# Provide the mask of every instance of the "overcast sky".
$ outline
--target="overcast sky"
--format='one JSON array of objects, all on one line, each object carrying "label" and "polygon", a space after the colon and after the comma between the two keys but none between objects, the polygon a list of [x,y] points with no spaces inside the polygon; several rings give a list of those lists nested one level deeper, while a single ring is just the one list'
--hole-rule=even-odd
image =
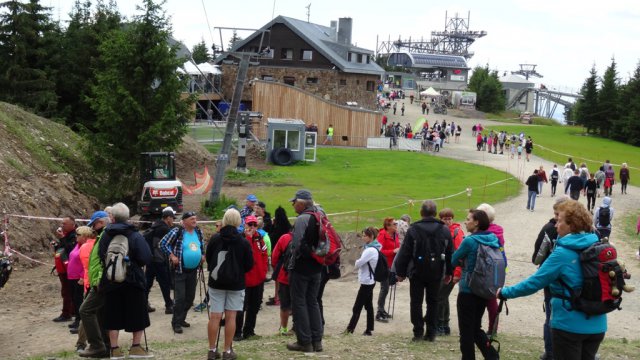
[{"label": "overcast sky", "polygon": [[[446,11],[450,18],[456,14],[466,19],[470,11],[470,30],[486,30],[488,35],[477,40],[469,49],[476,54],[469,62],[470,67],[487,65],[500,72],[518,70],[521,63],[537,64],[537,71],[545,77],[535,81],[563,91],[579,90],[594,63],[600,77],[615,56],[620,78],[626,81],[636,68],[640,55],[640,2],[615,0],[608,2],[589,0],[502,0],[482,1],[463,0],[446,2],[427,1],[333,0],[168,0],[164,7],[172,20],[174,36],[191,47],[202,39],[208,44],[221,42],[219,32],[209,27],[260,28],[275,16],[281,15],[304,20],[308,19],[306,6],[310,4],[310,22],[328,26],[331,20],[336,20],[340,17],[351,17],[353,21],[353,42],[359,46],[376,51],[376,35],[380,40],[397,39],[400,34],[403,39],[430,39],[431,31],[444,31]],[[42,0],[43,5],[53,7],[53,17],[67,20],[74,0]],[[122,15],[131,16],[137,13],[135,8],[139,1],[117,0]],[[225,49],[231,32],[227,30],[222,33]],[[238,32],[241,37],[249,36],[250,32]]]}]

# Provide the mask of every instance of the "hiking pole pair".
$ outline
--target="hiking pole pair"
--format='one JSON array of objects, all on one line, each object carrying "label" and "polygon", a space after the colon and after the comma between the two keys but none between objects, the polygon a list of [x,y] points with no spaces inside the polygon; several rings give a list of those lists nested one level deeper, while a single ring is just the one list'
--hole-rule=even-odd
[{"label": "hiking pole pair", "polygon": [[389,300],[388,307],[389,311],[387,313],[389,314],[389,318],[393,319],[394,312],[395,308],[396,290],[396,284],[394,284],[389,286]]}]

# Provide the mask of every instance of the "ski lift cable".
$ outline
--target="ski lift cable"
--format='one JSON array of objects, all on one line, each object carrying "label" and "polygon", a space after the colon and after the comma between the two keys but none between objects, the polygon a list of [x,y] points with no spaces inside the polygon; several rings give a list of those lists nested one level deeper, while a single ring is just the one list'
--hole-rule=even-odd
[{"label": "ski lift cable", "polygon": [[[214,39],[212,31],[212,28],[210,24],[206,8],[204,0],[201,0],[201,1],[203,8],[204,15],[207,23],[207,27],[211,38],[212,44],[212,45],[216,45],[214,43]],[[214,53],[213,55],[215,55]]]}]

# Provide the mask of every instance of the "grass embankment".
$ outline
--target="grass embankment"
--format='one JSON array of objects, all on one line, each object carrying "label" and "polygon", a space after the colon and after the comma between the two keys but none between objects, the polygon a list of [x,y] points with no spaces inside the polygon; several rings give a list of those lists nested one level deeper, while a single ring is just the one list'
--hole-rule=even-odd
[{"label": "grass embankment", "polygon": [[[421,201],[427,199],[437,199],[438,208],[449,207],[455,210],[457,219],[463,219],[468,208],[483,202],[495,203],[520,192],[520,185],[516,179],[505,181],[497,185],[484,186],[510,177],[505,173],[481,166],[413,152],[377,151],[357,149],[319,148],[316,163],[302,163],[287,167],[275,167],[271,170],[261,171],[251,171],[248,175],[229,172],[226,179],[267,185],[255,190],[256,196],[267,204],[272,213],[278,205],[283,206],[291,216],[294,212],[288,201],[299,188],[308,188],[328,213],[350,213],[332,216],[332,221],[339,231],[355,231],[369,225],[381,226],[383,217],[391,216],[396,218],[406,213],[414,219],[418,218]],[[472,188],[471,196],[467,196],[466,188]],[[440,199],[461,192],[463,193],[450,198]]]},{"label": "grass embankment", "polygon": [[[503,130],[518,134],[522,131],[528,136],[532,137],[534,144],[533,154],[555,163],[562,169],[570,155],[578,166],[584,161],[590,171],[595,173],[607,158],[614,164],[628,163],[630,167],[640,168],[640,164],[633,162],[640,158],[640,148],[612,140],[590,135],[585,136],[583,127],[569,126],[544,126],[506,125],[491,126],[487,128],[499,131]],[[630,184],[635,185],[640,184],[638,177],[638,171],[632,168]],[[619,166],[614,166],[615,173],[618,180]]]},{"label": "grass embankment", "polygon": [[[240,359],[283,359],[316,357],[338,359],[460,359],[458,336],[441,337],[434,343],[422,342],[412,343],[407,334],[397,335],[375,335],[371,337],[365,337],[358,334],[353,335],[325,335],[323,342],[325,352],[305,355],[286,350],[286,343],[294,341],[294,337],[269,336],[256,340],[243,341],[235,344],[234,348]],[[512,360],[523,360],[538,359],[543,346],[541,337],[530,337],[502,334],[498,337],[501,344],[501,358]],[[198,341],[176,341],[164,343],[151,342],[150,346],[156,359],[202,359],[206,356],[207,348],[206,340]],[[628,341],[624,339],[605,339],[599,350],[602,359],[635,359],[640,349],[640,341]],[[54,355],[55,359],[66,358],[78,358],[74,352],[64,352]],[[48,359],[53,356],[32,357],[33,360]],[[476,357],[481,359],[481,354],[477,351]]]},{"label": "grass embankment", "polygon": [[[498,121],[507,123],[518,124],[522,124],[522,120],[520,118],[520,112],[509,110],[499,113],[486,113],[486,119],[489,120]],[[548,118],[532,116],[532,124],[537,125],[562,126],[559,122],[554,119]]]}]

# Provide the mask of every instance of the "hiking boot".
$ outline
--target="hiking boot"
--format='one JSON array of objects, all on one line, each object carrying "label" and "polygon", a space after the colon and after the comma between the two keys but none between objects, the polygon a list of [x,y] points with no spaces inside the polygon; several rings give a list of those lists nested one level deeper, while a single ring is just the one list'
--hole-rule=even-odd
[{"label": "hiking boot", "polygon": [[423,340],[423,336],[421,335],[414,335],[412,339],[410,340],[413,342],[421,342]]},{"label": "hiking boot", "polygon": [[75,328],[70,328],[69,330],[70,334],[78,334],[79,330],[76,326]]},{"label": "hiking boot", "polygon": [[428,335],[424,335],[423,340],[430,342],[434,342],[436,338],[436,334],[426,334]]},{"label": "hiking boot", "polygon": [[172,327],[174,328],[173,329],[174,333],[178,334],[182,334],[183,333],[183,329],[180,325],[176,325]]},{"label": "hiking boot", "polygon": [[83,344],[77,344],[76,347],[76,352],[79,353],[81,351],[85,350],[86,346]]},{"label": "hiking boot", "polygon": [[242,335],[234,335],[233,340],[233,341],[237,342],[245,340],[244,339]]},{"label": "hiking boot", "polygon": [[173,307],[166,307],[165,310],[165,314],[173,314]]},{"label": "hiking boot", "polygon": [[101,348],[97,349],[89,347],[85,349],[78,352],[79,357],[89,357],[91,358],[100,357],[108,352],[105,348]]},{"label": "hiking boot", "polygon": [[226,351],[222,353],[222,359],[225,360],[233,360],[237,358],[237,356],[233,349],[228,350],[230,351]]},{"label": "hiking boot", "polygon": [[180,327],[187,328],[191,326],[190,323],[186,322],[187,321],[182,321],[183,322],[179,325],[182,326]]},{"label": "hiking boot", "polygon": [[451,330],[449,326],[444,326],[443,329],[444,335],[447,336],[451,335]]},{"label": "hiking boot", "polygon": [[323,346],[321,341],[317,342],[313,342],[312,345],[313,351],[318,352],[322,352],[323,350]]},{"label": "hiking boot", "polygon": [[146,349],[142,348],[140,344],[136,344],[138,345],[132,345],[130,349],[129,348],[128,358],[133,359],[139,359],[151,358],[155,357],[146,350]]},{"label": "hiking boot", "polygon": [[157,310],[153,307],[152,307],[150,303],[147,303],[147,310],[149,313],[154,312]]},{"label": "hiking boot", "polygon": [[65,322],[73,320],[71,319],[73,318],[69,316],[65,316],[61,315],[51,320],[54,322]]},{"label": "hiking boot", "polygon": [[383,313],[380,312],[376,314],[375,320],[381,322],[386,322],[390,321],[388,319]]},{"label": "hiking boot", "polygon": [[80,321],[77,317],[72,323],[68,325],[68,328],[77,328],[79,327],[79,323]]},{"label": "hiking boot", "polygon": [[438,326],[436,330],[436,336],[444,336],[444,327],[442,326]]},{"label": "hiking boot", "polygon": [[207,360],[214,360],[221,359],[222,355],[216,350],[217,351],[211,350],[208,351]]},{"label": "hiking boot", "polygon": [[290,343],[286,346],[288,350],[293,351],[307,352],[307,353],[315,351],[312,345],[313,344],[309,344],[303,345],[297,342],[293,342],[295,343]]},{"label": "hiking boot", "polygon": [[121,360],[125,359],[124,353],[122,351],[120,347],[114,347],[116,348],[111,348],[110,353],[110,360]]},{"label": "hiking boot", "polygon": [[363,332],[363,336],[372,336],[372,332],[370,330],[366,330]]},{"label": "hiking boot", "polygon": [[262,338],[261,336],[254,333],[251,334],[243,335],[243,338],[246,340],[257,340]]},{"label": "hiking boot", "polygon": [[554,359],[552,354],[549,354],[545,352],[541,355],[540,355],[539,359],[542,360],[552,360]]}]

